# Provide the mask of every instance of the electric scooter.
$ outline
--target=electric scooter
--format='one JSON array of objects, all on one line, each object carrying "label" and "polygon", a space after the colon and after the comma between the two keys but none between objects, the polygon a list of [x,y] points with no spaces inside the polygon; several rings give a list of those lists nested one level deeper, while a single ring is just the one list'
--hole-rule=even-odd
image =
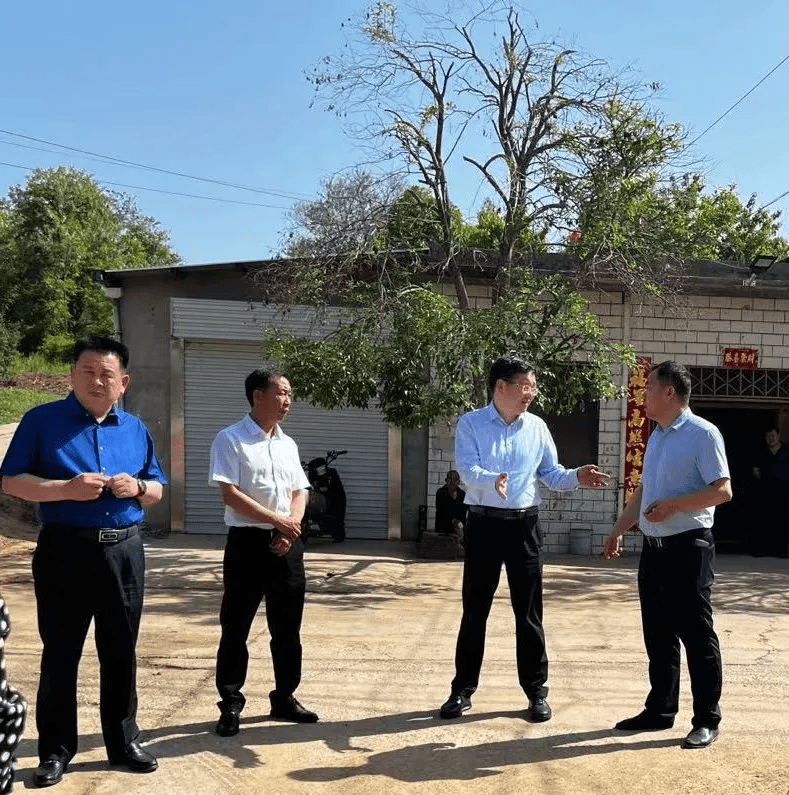
[{"label": "electric scooter", "polygon": [[339,473],[331,464],[340,456],[346,454],[347,450],[329,450],[324,457],[317,457],[302,465],[311,485],[304,517],[302,521],[302,539],[306,545],[309,538],[321,536],[331,536],[336,543],[345,540],[346,494]]}]

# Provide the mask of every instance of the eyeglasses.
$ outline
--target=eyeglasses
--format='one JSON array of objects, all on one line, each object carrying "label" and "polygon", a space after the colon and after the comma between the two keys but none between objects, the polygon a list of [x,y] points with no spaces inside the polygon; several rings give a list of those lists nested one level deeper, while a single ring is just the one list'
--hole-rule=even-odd
[{"label": "eyeglasses", "polygon": [[527,383],[523,383],[518,381],[508,381],[509,384],[519,387],[522,392],[531,395],[533,398],[540,394],[540,390],[537,386],[533,386]]}]

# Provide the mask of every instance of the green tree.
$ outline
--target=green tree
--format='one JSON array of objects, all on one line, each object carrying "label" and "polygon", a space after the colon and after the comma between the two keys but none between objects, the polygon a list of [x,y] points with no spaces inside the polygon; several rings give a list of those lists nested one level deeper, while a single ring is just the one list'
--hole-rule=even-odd
[{"label": "green tree", "polygon": [[48,337],[75,337],[90,333],[110,333],[113,329],[111,303],[93,276],[98,270],[178,263],[179,257],[167,247],[167,234],[162,232],[154,220],[141,215],[131,199],[105,190],[86,173],[66,167],[34,170],[24,186],[12,187],[8,199],[6,244],[0,253],[3,271],[16,290],[13,305],[7,309],[6,320],[21,329],[20,349],[24,354],[38,350]]},{"label": "green tree", "polygon": [[[385,231],[369,246],[286,265],[292,292],[285,297],[274,278],[267,278],[271,298],[315,304],[317,310],[341,299],[355,311],[321,342],[307,342],[270,332],[267,339],[272,355],[310,375],[296,386],[309,399],[324,406],[361,405],[375,395],[391,421],[409,428],[484,401],[484,373],[490,358],[514,349],[538,362],[549,385],[540,400],[545,411],[571,408],[581,396],[596,398],[614,394],[617,366],[632,361],[632,350],[608,341],[576,291],[603,276],[616,278],[633,294],[648,293],[670,298],[690,259],[709,249],[713,232],[747,249],[771,223],[748,205],[736,207],[727,195],[704,197],[699,176],[682,180],[690,162],[681,125],[667,123],[648,104],[656,85],[646,85],[603,61],[552,41],[533,40],[513,5],[497,0],[463,23],[422,9],[409,17],[426,28],[413,35],[394,4],[379,0],[363,17],[339,56],[324,59],[309,75],[319,98],[345,122],[348,132],[390,162],[394,171],[419,180],[391,206]],[[534,259],[552,244],[568,242],[578,257],[578,275],[572,284],[536,278],[531,270]],[[465,165],[482,177],[483,200],[475,223],[463,222],[453,201],[454,174]],[[477,310],[469,298],[469,277],[491,285],[493,308]],[[452,284],[453,296],[442,294]]]},{"label": "green tree", "polygon": [[746,263],[761,251],[784,255],[788,246],[780,234],[779,213],[757,208],[755,195],[743,204],[732,185],[706,194],[703,176],[695,172],[675,173],[671,169],[676,154],[683,152],[683,134],[678,125],[668,125],[639,104],[612,100],[606,107],[603,119],[599,125],[579,127],[574,148],[583,166],[573,178],[566,177],[562,186],[568,211],[568,231],[572,228],[574,249],[579,258],[580,277],[615,276],[631,293],[648,292],[665,297],[680,286],[687,262],[723,259]]},{"label": "green tree", "polygon": [[9,370],[19,342],[19,334],[17,325],[10,320],[9,311],[16,301],[17,285],[14,275],[10,268],[11,257],[10,252],[11,243],[10,230],[10,214],[4,202],[0,201],[0,284],[2,288],[0,292],[0,376],[5,375]]},{"label": "green tree", "polygon": [[389,291],[387,307],[382,311],[378,284],[357,286],[355,307],[342,315],[336,327],[322,339],[311,340],[270,329],[265,338],[269,354],[286,370],[299,397],[326,408],[365,407],[375,398],[388,421],[401,428],[416,428],[480,405],[486,398],[484,387],[491,359],[510,351],[525,356],[541,369],[539,407],[558,414],[574,410],[580,397],[595,400],[613,396],[617,391],[610,372],[617,363],[635,363],[630,347],[610,341],[582,296],[568,281],[558,276],[538,276],[523,267],[508,274],[509,291],[491,307],[459,311],[451,298],[429,284],[413,284]]}]

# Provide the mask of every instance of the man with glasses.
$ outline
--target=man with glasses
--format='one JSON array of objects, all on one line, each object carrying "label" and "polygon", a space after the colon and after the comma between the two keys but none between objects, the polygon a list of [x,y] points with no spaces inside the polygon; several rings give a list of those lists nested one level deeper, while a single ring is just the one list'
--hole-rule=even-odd
[{"label": "man with glasses", "polygon": [[488,387],[492,400],[487,406],[460,416],[456,430],[455,454],[458,470],[467,487],[468,516],[462,594],[463,612],[456,648],[455,673],[449,698],[440,709],[441,718],[456,718],[471,707],[471,697],[477,687],[483,659],[486,625],[503,564],[506,568],[516,626],[516,651],[519,682],[528,700],[527,717],[534,721],[548,721],[552,715],[547,696],[548,663],[542,620],[542,535],[538,515],[539,497],[538,482],[557,490],[605,486],[609,477],[591,464],[569,471],[559,464],[555,445],[545,422],[527,411],[538,392],[536,367],[518,357],[497,358],[490,369]]}]

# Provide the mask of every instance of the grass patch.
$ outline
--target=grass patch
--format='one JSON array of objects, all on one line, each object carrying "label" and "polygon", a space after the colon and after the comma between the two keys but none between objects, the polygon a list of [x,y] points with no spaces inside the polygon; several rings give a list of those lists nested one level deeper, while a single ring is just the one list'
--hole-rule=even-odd
[{"label": "grass patch", "polygon": [[41,354],[34,354],[29,356],[16,355],[13,360],[9,375],[31,372],[38,373],[53,373],[66,374],[70,372],[71,364],[50,360]]},{"label": "grass patch", "polygon": [[47,391],[11,387],[0,389],[0,425],[18,422],[26,411],[34,406],[63,398]]}]

